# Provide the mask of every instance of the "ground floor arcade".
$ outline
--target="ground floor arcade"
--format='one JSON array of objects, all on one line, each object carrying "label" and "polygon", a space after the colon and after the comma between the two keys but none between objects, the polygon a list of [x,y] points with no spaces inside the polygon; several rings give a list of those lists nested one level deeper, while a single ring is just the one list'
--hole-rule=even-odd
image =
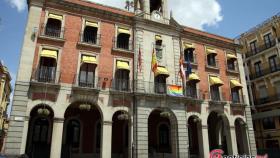
[{"label": "ground floor arcade", "polygon": [[24,129],[23,133],[25,138],[22,143],[22,153],[26,153],[31,158],[115,158],[130,158],[134,156],[141,158],[185,158],[189,157],[198,158],[208,157],[209,153],[212,149],[223,149],[225,154],[247,154],[251,153],[249,140],[245,118],[242,116],[232,116],[222,111],[216,110],[198,113],[196,112],[186,112],[185,106],[179,104],[168,106],[157,105],[155,101],[140,101],[134,115],[132,115],[132,109],[127,107],[120,107],[112,109],[108,113],[98,105],[89,103],[79,102],[75,102],[71,104],[65,109],[63,117],[56,117],[55,109],[47,104],[38,104],[30,109],[30,115],[25,121]]}]

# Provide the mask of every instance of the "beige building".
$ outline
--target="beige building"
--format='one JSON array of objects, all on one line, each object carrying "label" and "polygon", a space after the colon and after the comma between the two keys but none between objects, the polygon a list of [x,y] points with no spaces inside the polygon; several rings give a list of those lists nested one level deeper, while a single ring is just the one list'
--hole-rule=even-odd
[{"label": "beige building", "polygon": [[[239,50],[241,45],[235,44],[234,40],[180,25],[168,12],[168,0],[135,0],[135,12],[131,12],[82,0],[28,0],[29,11],[16,84],[7,141],[5,145],[7,155],[12,156],[26,154],[31,158],[173,158],[207,158],[213,149],[222,149],[226,155],[255,155],[256,151],[254,134],[248,95],[241,54]],[[152,54],[158,65],[152,72],[151,68]],[[179,74],[180,69],[189,73],[183,81]]]},{"label": "beige building", "polygon": [[2,149],[3,144],[7,131],[8,126],[7,121],[8,123],[7,110],[6,112],[8,104],[9,106],[10,100],[11,88],[11,83],[10,85],[11,77],[8,71],[7,67],[4,66],[0,60],[0,149]]},{"label": "beige building", "polygon": [[279,146],[280,138],[280,14],[278,14],[269,19],[240,36],[239,40],[243,46],[244,58],[244,62],[246,69],[246,76],[251,104],[252,106],[254,127],[256,139],[257,148],[260,153],[268,152],[272,154],[279,154],[280,144]]}]

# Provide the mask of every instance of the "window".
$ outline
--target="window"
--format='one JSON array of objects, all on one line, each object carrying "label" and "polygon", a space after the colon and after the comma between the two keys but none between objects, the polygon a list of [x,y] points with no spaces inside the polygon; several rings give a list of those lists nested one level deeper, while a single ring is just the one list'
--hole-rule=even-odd
[{"label": "window", "polygon": [[235,70],[235,61],[233,60],[227,60],[228,70]]},{"label": "window", "polygon": [[272,45],[272,40],[271,42],[272,38],[272,34],[271,33],[267,33],[269,34],[264,35],[264,40],[266,48],[270,48]]},{"label": "window", "polygon": [[261,66],[261,61],[257,62],[254,64],[255,69],[255,73],[257,77],[261,76],[262,75]]},{"label": "window", "polygon": [[67,138],[66,140],[67,144],[71,145],[72,148],[79,148],[80,144],[80,123],[76,120],[71,120],[68,122],[67,129],[67,134],[66,138]]},{"label": "window", "polygon": [[267,101],[266,100],[268,99],[268,96],[266,86],[260,86],[259,89],[259,96],[263,103]]},{"label": "window", "polygon": [[213,86],[210,86],[211,100],[218,101],[222,100],[221,99],[220,97],[219,86],[215,85],[211,85]]},{"label": "window", "polygon": [[194,98],[198,98],[197,95],[197,87],[196,82],[192,81],[189,81],[186,85],[186,93],[188,94],[185,94],[189,97]]},{"label": "window", "polygon": [[49,123],[47,119],[45,118],[37,118],[34,124],[33,135],[33,143],[47,143],[48,141],[49,127]]},{"label": "window", "polygon": [[240,102],[239,93],[239,89],[235,88],[233,88],[231,89],[232,101],[234,103],[239,103]]},{"label": "window", "polygon": [[166,76],[164,75],[159,75],[155,77],[155,82],[154,80],[155,84],[155,92],[161,94],[167,93],[166,92]]},{"label": "window", "polygon": [[130,87],[129,86],[129,72],[128,70],[120,69],[116,71],[116,75],[115,79],[116,85],[115,85],[116,90],[124,91],[128,91]]},{"label": "window", "polygon": [[216,67],[217,66],[215,56],[216,58],[216,54],[212,53],[213,54],[208,54],[207,57],[207,62],[209,66]]},{"label": "window", "polygon": [[257,53],[257,41],[256,40],[252,42],[251,41],[250,46],[251,52],[255,53],[253,54]]},{"label": "window", "polygon": [[276,83],[275,84],[276,90],[276,94],[279,99],[280,99],[280,81]]},{"label": "window", "polygon": [[83,87],[87,87],[94,88],[95,84],[95,73],[96,65],[94,64],[87,63],[83,63],[80,68],[79,81],[79,86]]},{"label": "window", "polygon": [[262,120],[263,124],[263,129],[266,130],[271,129],[275,129],[275,125],[274,118],[270,117],[269,118],[265,118]]},{"label": "window", "polygon": [[91,44],[95,44],[97,43],[97,39],[98,25],[97,23],[86,21],[86,23],[83,34],[82,35],[82,42],[83,42]]},{"label": "window", "polygon": [[37,72],[38,74],[37,78],[39,82],[55,82],[56,76],[57,58],[57,51],[43,49],[41,53],[40,61],[39,64],[39,68]]},{"label": "window", "polygon": [[274,56],[270,56],[269,59],[269,63],[271,72],[273,72],[277,71],[277,62],[276,64],[277,55],[272,55]]},{"label": "window", "polygon": [[162,147],[169,147],[170,142],[169,141],[169,129],[168,125],[164,124],[161,124],[159,127],[159,145]]},{"label": "window", "polygon": [[101,125],[100,120],[96,125],[96,136],[95,140],[96,138],[96,143],[97,153],[100,153],[101,145]]},{"label": "window", "polygon": [[192,62],[193,64],[194,60],[194,49],[192,48],[188,48],[184,50],[184,56],[185,62]]},{"label": "window", "polygon": [[48,36],[58,38],[62,37],[61,36],[62,27],[61,29],[62,22],[62,17],[61,15],[49,14],[49,15],[45,28],[45,35]]},{"label": "window", "polygon": [[162,0],[150,0],[150,13],[151,13],[156,10],[157,11],[161,12],[162,13],[163,13],[162,2]]},{"label": "window", "polygon": [[160,35],[156,35],[155,46],[156,55],[158,60],[161,60],[163,56],[162,57],[163,52],[162,37]]},{"label": "window", "polygon": [[279,149],[279,144],[278,140],[266,140],[266,148],[269,149]]},{"label": "window", "polygon": [[130,46],[131,45],[130,40],[130,30],[125,28],[118,28],[118,33],[116,41],[116,48],[120,49],[129,50],[131,49]]}]

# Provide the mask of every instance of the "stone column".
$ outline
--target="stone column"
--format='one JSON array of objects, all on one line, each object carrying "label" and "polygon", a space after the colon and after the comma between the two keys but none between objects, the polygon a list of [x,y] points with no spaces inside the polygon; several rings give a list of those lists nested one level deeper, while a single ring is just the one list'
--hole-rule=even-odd
[{"label": "stone column", "polygon": [[112,134],[112,122],[110,121],[105,121],[103,122],[102,133],[102,145],[101,158],[111,158],[111,150]]},{"label": "stone column", "polygon": [[[233,155],[237,155],[238,154],[237,143],[236,136],[235,127],[234,126],[230,126],[230,133],[231,139],[232,149]],[[238,138],[241,139],[243,138]]]},{"label": "stone column", "polygon": [[22,133],[21,148],[20,147],[21,151],[20,149],[20,154],[25,154],[26,145],[27,141],[28,133],[29,121],[29,117],[26,117],[24,123],[23,132]]},{"label": "stone column", "polygon": [[209,150],[209,141],[208,130],[208,126],[206,125],[202,125],[202,135],[203,139],[202,137],[203,141],[203,156],[206,158],[210,157],[209,156],[210,151]]},{"label": "stone column", "polygon": [[60,158],[61,156],[62,142],[63,136],[63,132],[64,118],[56,118],[54,119],[53,128],[52,136],[51,149],[51,154],[50,158]]}]

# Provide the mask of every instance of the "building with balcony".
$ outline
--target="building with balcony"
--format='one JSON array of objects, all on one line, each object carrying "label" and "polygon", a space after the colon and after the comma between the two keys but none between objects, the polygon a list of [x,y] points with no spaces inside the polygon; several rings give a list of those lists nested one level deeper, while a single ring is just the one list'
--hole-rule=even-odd
[{"label": "building with balcony", "polygon": [[[226,154],[256,154],[254,135],[248,98],[245,78],[242,74],[244,69],[240,52],[240,46],[235,44],[234,40],[218,36],[180,25],[170,16],[168,11],[167,0],[160,1],[150,0],[135,0],[135,11],[131,12],[81,0],[28,0],[29,16],[21,56],[6,148],[6,155],[26,154],[31,158],[85,158],[89,157],[100,158],[155,158],[172,157],[176,158],[199,157],[209,157],[209,152],[213,149],[223,149]],[[181,69],[181,74],[187,73],[182,78],[179,74]]]},{"label": "building with balcony", "polygon": [[11,84],[11,77],[7,67],[0,61],[0,149],[2,152],[4,141],[5,143],[8,127],[7,125],[8,121],[7,108],[10,102],[10,96],[12,91]]},{"label": "building with balcony", "polygon": [[256,142],[259,153],[269,152],[271,155],[280,154],[280,148],[279,144],[280,140],[279,112],[280,104],[280,33],[280,14],[277,14],[245,33],[241,34],[238,40],[243,46],[242,52],[243,52],[247,83],[250,96],[250,103],[253,113],[254,131],[255,129]]}]

